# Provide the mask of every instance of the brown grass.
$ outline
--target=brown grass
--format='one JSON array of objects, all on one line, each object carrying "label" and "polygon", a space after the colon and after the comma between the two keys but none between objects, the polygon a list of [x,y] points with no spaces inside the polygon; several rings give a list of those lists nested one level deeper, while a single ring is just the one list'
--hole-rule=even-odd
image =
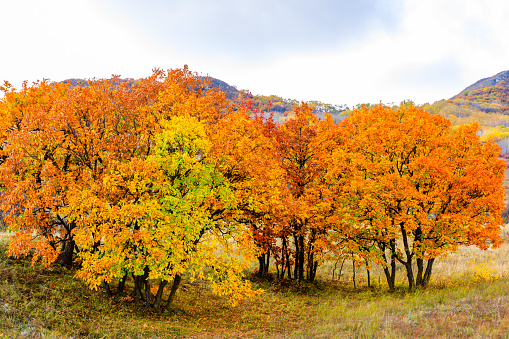
[{"label": "brown grass", "polygon": [[357,270],[357,288],[353,289],[351,262],[345,262],[341,280],[330,281],[333,263],[327,263],[322,269],[317,283],[312,284],[253,282],[266,292],[252,300],[245,300],[235,307],[230,306],[226,299],[212,295],[206,285],[185,282],[178,293],[174,309],[161,315],[134,309],[133,304],[117,297],[109,298],[102,292],[90,291],[80,282],[73,279],[73,271],[60,268],[31,267],[30,260],[11,260],[4,255],[9,236],[0,233],[0,338],[22,337],[31,338],[430,338],[509,338],[509,245],[505,244],[499,249],[484,251],[469,246],[436,262],[433,279],[428,289],[407,292],[403,270],[400,274],[396,293],[388,293],[381,270],[374,268],[372,272],[374,288],[367,288],[364,270]]}]

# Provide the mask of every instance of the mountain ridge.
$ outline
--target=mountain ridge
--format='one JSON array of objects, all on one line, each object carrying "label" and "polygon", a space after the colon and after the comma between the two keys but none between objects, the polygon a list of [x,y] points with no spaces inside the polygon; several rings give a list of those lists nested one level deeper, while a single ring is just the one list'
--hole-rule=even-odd
[{"label": "mountain ridge", "polygon": [[505,70],[505,71],[500,72],[493,76],[481,79],[477,81],[463,90],[452,98],[451,99],[462,96],[466,92],[470,92],[485,87],[494,86],[498,83],[502,81],[507,81],[509,78],[509,70]]}]

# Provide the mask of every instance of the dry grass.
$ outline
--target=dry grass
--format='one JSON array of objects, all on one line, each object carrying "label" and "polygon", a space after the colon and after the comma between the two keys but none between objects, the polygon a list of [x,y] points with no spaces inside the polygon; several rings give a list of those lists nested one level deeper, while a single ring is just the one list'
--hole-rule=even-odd
[{"label": "dry grass", "polygon": [[310,284],[254,282],[266,292],[250,301],[245,301],[235,307],[229,306],[226,299],[213,296],[204,285],[184,283],[172,310],[161,315],[133,309],[133,305],[117,297],[109,298],[103,293],[90,291],[81,283],[73,278],[73,271],[59,268],[47,269],[30,266],[29,260],[14,261],[3,254],[9,237],[4,233],[0,235],[0,338],[227,338],[509,338],[509,245],[505,244],[500,249],[483,251],[470,247],[465,247],[436,263],[432,282],[428,289],[407,293],[403,270],[395,293],[388,293],[381,271],[374,268],[372,272],[374,288],[367,288],[364,270],[357,270],[357,289],[353,288],[351,280],[351,262],[345,262],[341,280],[330,281],[330,270],[334,263],[325,264],[316,284]]}]

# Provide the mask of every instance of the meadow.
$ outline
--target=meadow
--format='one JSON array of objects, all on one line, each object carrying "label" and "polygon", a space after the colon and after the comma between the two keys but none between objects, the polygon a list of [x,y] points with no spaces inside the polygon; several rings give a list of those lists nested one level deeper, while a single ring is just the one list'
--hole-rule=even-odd
[{"label": "meadow", "polygon": [[381,274],[375,267],[371,273],[372,288],[367,288],[365,271],[357,268],[355,289],[353,285],[351,262],[345,262],[340,279],[336,269],[334,281],[331,275],[334,263],[330,262],[323,265],[315,283],[272,282],[252,280],[255,286],[265,291],[252,300],[245,300],[236,306],[230,306],[227,299],[213,295],[205,285],[185,281],[171,310],[161,314],[148,312],[142,308],[135,310],[132,301],[124,297],[105,298],[105,292],[89,290],[82,282],[73,278],[74,270],[55,266],[48,267],[32,266],[30,260],[14,260],[4,255],[9,235],[5,232],[0,235],[0,338],[509,338],[509,244],[504,244],[498,249],[483,251],[473,247],[463,247],[457,252],[437,262],[430,286],[426,290],[407,291],[402,266],[396,292],[390,294]]}]

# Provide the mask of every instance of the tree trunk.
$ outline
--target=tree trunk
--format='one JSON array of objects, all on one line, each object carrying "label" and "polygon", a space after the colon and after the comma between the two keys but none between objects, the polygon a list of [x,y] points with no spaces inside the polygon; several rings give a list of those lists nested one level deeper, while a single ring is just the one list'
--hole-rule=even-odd
[{"label": "tree trunk", "polygon": [[266,251],[268,252],[261,254],[262,255],[258,256],[259,266],[258,273],[257,273],[259,277],[264,277],[268,272],[270,260],[270,251]]},{"label": "tree trunk", "polygon": [[126,274],[119,280],[117,288],[117,293],[123,293],[124,289],[125,289],[125,285],[127,278],[128,275]]},{"label": "tree trunk", "polygon": [[174,279],[171,291],[165,308],[168,309],[169,309],[173,301],[177,290],[181,281],[181,276],[177,274]]},{"label": "tree trunk", "polygon": [[408,286],[409,290],[413,290],[415,287],[415,282],[412,267],[412,259],[410,258],[408,258],[404,265],[406,269],[407,274]]},{"label": "tree trunk", "polygon": [[294,267],[294,279],[298,279],[299,275],[299,270],[300,250],[300,244],[297,236],[294,236],[295,249],[295,253],[294,258],[295,258]]},{"label": "tree trunk", "polygon": [[270,259],[270,250],[268,250],[266,254],[265,272],[266,275],[269,271]]},{"label": "tree trunk", "polygon": [[287,249],[286,256],[286,262],[288,275],[288,279],[290,280],[292,279],[291,274],[291,267],[290,256],[290,252],[289,254]]},{"label": "tree trunk", "polygon": [[421,258],[417,258],[416,260],[417,268],[416,282],[416,286],[422,286],[423,284],[424,265],[423,262],[425,261]]},{"label": "tree trunk", "polygon": [[415,282],[413,273],[412,262],[413,255],[410,249],[407,233],[403,223],[400,226],[403,242],[404,246],[404,250],[406,257],[406,261],[404,261],[398,257],[398,260],[404,265],[406,269],[408,282],[408,286],[409,290],[413,290],[415,287]]},{"label": "tree trunk", "polygon": [[256,274],[260,277],[262,277],[264,276],[266,272],[265,261],[265,254],[262,254],[258,256],[259,266],[258,273]]},{"label": "tree trunk", "polygon": [[425,289],[428,285],[431,277],[432,271],[432,269],[435,258],[432,258],[428,260],[426,269],[423,279],[423,281],[422,285]]},{"label": "tree trunk", "polygon": [[162,297],[163,295],[164,289],[168,282],[166,280],[162,280],[159,284],[158,290],[155,297],[154,304],[153,308],[157,310],[160,306],[162,301]]},{"label": "tree trunk", "polygon": [[63,251],[59,254],[58,261],[59,264],[67,267],[71,267],[73,262],[73,257],[75,245],[74,239],[70,239],[64,243],[62,250]]},{"label": "tree trunk", "polygon": [[305,260],[304,245],[304,238],[303,236],[299,236],[300,247],[299,260],[298,276],[299,276],[298,280],[300,281],[304,281],[304,264]]},{"label": "tree trunk", "polygon": [[318,265],[318,261],[314,261],[314,263],[312,271],[312,276],[310,281],[313,282],[314,282],[314,278],[315,280]]},{"label": "tree trunk", "polygon": [[386,264],[383,268],[386,278],[390,293],[395,291],[395,287],[396,265],[396,258],[394,253],[391,248],[390,261],[390,263],[387,259],[385,252],[382,254],[384,261],[385,259]]},{"label": "tree trunk", "polygon": [[356,289],[356,275],[355,264],[355,260],[352,260],[353,276],[352,278],[353,280],[354,289]]},{"label": "tree trunk", "polygon": [[370,276],[370,271],[368,262],[366,262],[367,279],[367,283],[368,287],[371,287]]},{"label": "tree trunk", "polygon": [[149,268],[147,267],[145,267],[144,272],[144,277],[143,275],[145,289],[146,307],[146,308],[148,311],[151,307],[151,296],[152,298],[151,292],[151,288],[150,283],[148,278],[149,276]]}]

